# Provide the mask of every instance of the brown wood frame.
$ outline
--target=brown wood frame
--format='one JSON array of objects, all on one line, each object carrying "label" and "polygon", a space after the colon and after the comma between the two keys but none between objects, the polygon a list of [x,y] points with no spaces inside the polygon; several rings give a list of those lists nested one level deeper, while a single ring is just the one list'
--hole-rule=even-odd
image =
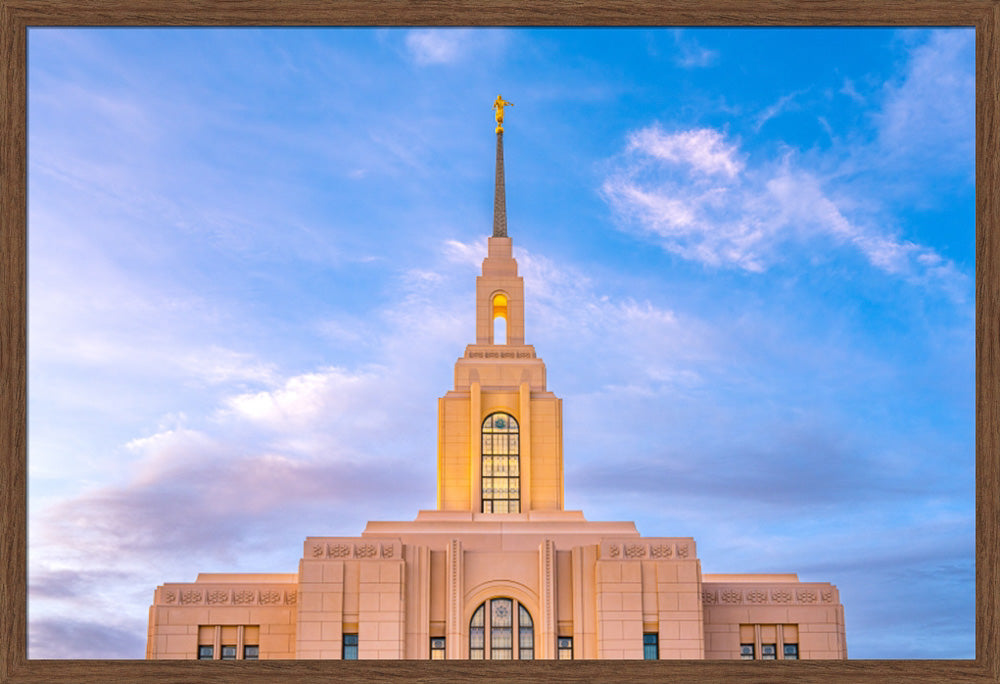
[{"label": "brown wood frame", "polygon": [[[575,0],[216,0],[0,0],[0,305],[0,682],[175,682],[365,681],[396,678],[408,681],[469,681],[484,678],[512,681],[747,682],[1000,682],[1000,469],[997,462],[1000,445],[1000,272],[1000,191],[1000,64],[1000,0]],[[646,26],[733,25],[975,26],[976,47],[976,660],[881,660],[748,662],[742,661],[623,661],[269,661],[220,663],[199,661],[27,660],[26,575],[26,39],[28,26],[151,25],[315,25],[564,26],[642,25]]]}]

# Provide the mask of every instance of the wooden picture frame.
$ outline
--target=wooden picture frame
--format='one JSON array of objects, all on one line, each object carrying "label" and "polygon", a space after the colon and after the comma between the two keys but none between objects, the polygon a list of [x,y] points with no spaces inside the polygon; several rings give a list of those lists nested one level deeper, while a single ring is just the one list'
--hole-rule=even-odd
[{"label": "wooden picture frame", "polygon": [[[409,681],[528,680],[661,682],[748,681],[787,682],[1000,682],[1000,374],[1000,116],[1000,0],[640,0],[581,0],[548,2],[541,0],[317,0],[200,2],[193,0],[0,0],[0,220],[0,567],[0,682],[198,681],[202,682],[347,681],[398,679]],[[27,660],[26,479],[27,264],[26,63],[27,28],[33,26],[182,26],[205,25],[259,26],[273,23],[282,25],[581,26],[629,25],[658,26],[714,25],[819,26],[971,26],[975,28],[976,88],[976,660],[878,660],[748,662],[738,661],[535,661],[531,662],[419,661],[267,661],[220,664],[194,661]]]}]

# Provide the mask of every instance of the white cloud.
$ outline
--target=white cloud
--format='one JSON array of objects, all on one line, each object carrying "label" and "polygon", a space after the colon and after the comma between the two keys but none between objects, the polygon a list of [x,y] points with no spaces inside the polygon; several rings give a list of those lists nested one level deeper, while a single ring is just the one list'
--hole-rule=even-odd
[{"label": "white cloud", "polygon": [[777,164],[758,164],[748,167],[737,145],[728,141],[721,132],[709,129],[668,132],[655,124],[630,134],[628,145],[602,187],[602,193],[626,225],[634,226],[644,235],[655,238],[664,249],[683,258],[718,267],[731,267],[762,273],[779,260],[795,257],[787,247],[794,244],[805,250],[826,250],[832,245],[851,246],[860,252],[874,268],[912,280],[950,288],[963,277],[952,264],[929,248],[896,237],[848,214],[841,204],[825,190],[816,175],[794,166],[790,155]]},{"label": "white cloud", "polygon": [[446,64],[458,61],[474,43],[477,32],[472,29],[446,29],[420,29],[409,31],[406,37],[406,45],[418,65]]},{"label": "white cloud", "polygon": [[943,164],[965,164],[971,174],[974,145],[975,90],[974,51],[974,32],[970,30],[949,30],[932,31],[928,42],[913,48],[904,78],[885,84],[882,111],[875,117],[879,128],[879,146],[883,153],[897,159],[910,157],[917,163],[931,162],[931,171]]},{"label": "white cloud", "polygon": [[695,170],[705,174],[721,174],[731,178],[737,175],[743,168],[743,163],[737,156],[736,146],[727,144],[722,134],[712,129],[693,129],[666,135],[658,123],[630,134],[629,140],[629,150],[638,151],[655,159],[670,162],[677,162],[691,166]]}]

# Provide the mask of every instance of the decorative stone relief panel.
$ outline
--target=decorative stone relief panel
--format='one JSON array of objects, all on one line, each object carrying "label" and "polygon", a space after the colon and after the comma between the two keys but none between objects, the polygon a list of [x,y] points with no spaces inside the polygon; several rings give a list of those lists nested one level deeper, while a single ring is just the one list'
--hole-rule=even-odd
[{"label": "decorative stone relief panel", "polygon": [[214,590],[207,593],[207,600],[208,604],[226,604],[229,602],[230,592],[225,590]]},{"label": "decorative stone relief panel", "polygon": [[262,605],[272,605],[280,603],[281,599],[281,593],[278,591],[273,590],[269,591],[260,591],[260,601]]},{"label": "decorative stone relief panel", "polygon": [[704,604],[710,604],[722,603],[726,604],[777,605],[793,605],[797,604],[806,605],[815,604],[820,597],[824,603],[833,603],[835,599],[835,593],[833,589],[804,588],[800,589],[793,585],[787,585],[773,586],[756,586],[752,588],[729,586],[709,586],[703,589],[702,596]]},{"label": "decorative stone relief panel", "polygon": [[646,557],[647,546],[643,544],[626,544],[624,554],[626,558],[633,559]]},{"label": "decorative stone relief panel", "polygon": [[325,558],[342,560],[351,559],[365,560],[402,558],[402,544],[397,540],[371,540],[345,539],[310,539],[307,544],[306,553],[311,555],[315,558]]},{"label": "decorative stone relief panel", "polygon": [[737,590],[723,590],[721,593],[721,598],[724,603],[733,604],[741,603],[743,598],[742,592]]},{"label": "decorative stone relief panel", "polygon": [[378,552],[378,546],[375,544],[360,544],[355,546],[355,554],[357,558],[367,559],[368,558],[374,558]]},{"label": "decorative stone relief panel", "polygon": [[650,546],[650,557],[654,559],[667,559],[671,558],[673,554],[673,550],[671,546],[667,544],[654,544]]},{"label": "decorative stone relief panel", "polygon": [[684,559],[693,554],[693,545],[686,539],[677,540],[663,539],[654,539],[646,541],[625,540],[606,540],[600,544],[600,557],[615,559],[622,558],[630,560],[639,560],[644,559],[663,560]]},{"label": "decorative stone relief panel", "polygon": [[162,591],[159,603],[163,605],[172,605],[178,603],[183,606],[200,605],[208,605],[217,606],[222,605],[259,606],[296,605],[296,593],[293,588],[281,589],[270,587],[261,588],[244,585],[206,590],[191,588]]}]

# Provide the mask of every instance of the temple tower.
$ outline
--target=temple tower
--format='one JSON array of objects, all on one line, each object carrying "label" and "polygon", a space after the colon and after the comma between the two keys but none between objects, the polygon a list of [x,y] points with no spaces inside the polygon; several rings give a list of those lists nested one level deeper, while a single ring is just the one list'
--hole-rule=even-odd
[{"label": "temple tower", "polygon": [[437,509],[470,512],[475,514],[524,516],[532,511],[550,511],[563,509],[562,401],[546,389],[545,364],[525,342],[523,281],[512,253],[512,240],[507,234],[503,140],[503,105],[511,105],[498,96],[494,214],[494,224],[481,274],[476,280],[476,323],[475,340],[455,364],[455,387],[439,400]]}]

